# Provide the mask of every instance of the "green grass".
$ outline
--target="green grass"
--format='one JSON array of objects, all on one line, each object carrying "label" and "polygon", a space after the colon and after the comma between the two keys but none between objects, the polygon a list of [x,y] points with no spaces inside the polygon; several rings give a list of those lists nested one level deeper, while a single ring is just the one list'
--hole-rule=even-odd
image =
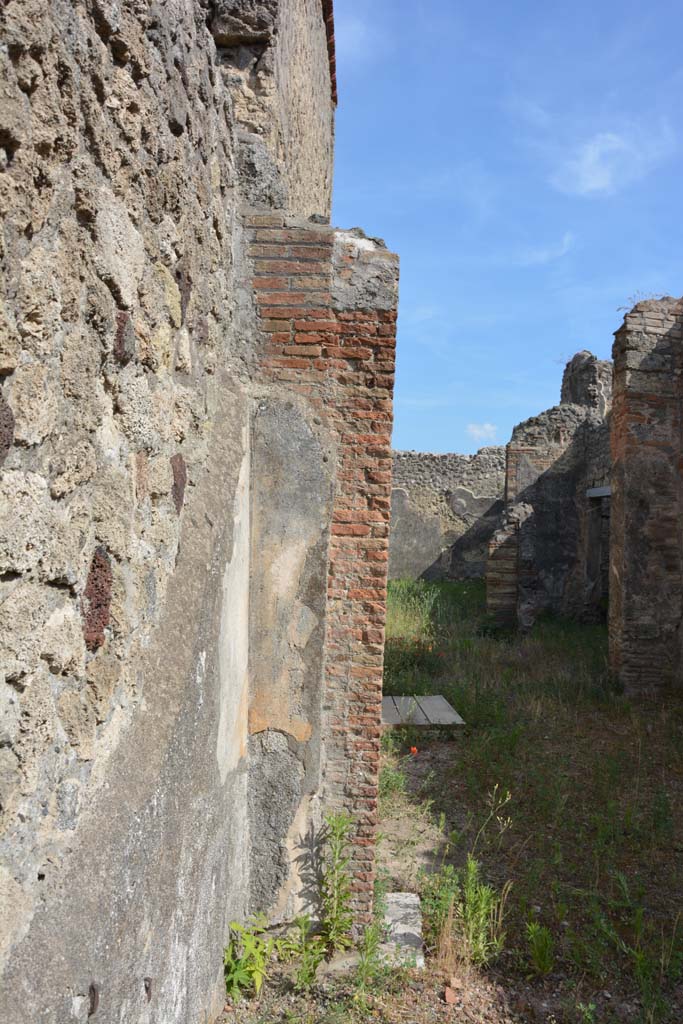
[{"label": "green grass", "polygon": [[[672,1021],[671,993],[683,977],[683,927],[678,915],[683,905],[683,718],[681,699],[637,703],[616,692],[609,679],[606,628],[546,618],[527,637],[499,631],[486,615],[483,583],[393,582],[389,588],[387,643],[385,657],[385,692],[394,695],[442,693],[467,722],[464,736],[449,744],[446,732],[421,733],[420,750],[431,742],[439,752],[438,768],[411,790],[410,762],[404,764],[407,776],[405,800],[429,800],[436,815],[442,815],[445,831],[458,836],[451,860],[461,868],[487,813],[492,790],[511,791],[509,828],[500,829],[494,817],[476,848],[484,873],[499,887],[513,880],[506,926],[522,972],[529,964],[529,920],[553,954],[553,969],[600,989],[610,986],[639,1001],[642,1024]],[[416,743],[414,730],[404,743]]]},{"label": "green grass", "polygon": [[439,587],[408,580],[391,582],[391,598],[387,610],[386,633],[387,637],[414,642],[426,642],[430,637],[435,606],[440,599]]}]

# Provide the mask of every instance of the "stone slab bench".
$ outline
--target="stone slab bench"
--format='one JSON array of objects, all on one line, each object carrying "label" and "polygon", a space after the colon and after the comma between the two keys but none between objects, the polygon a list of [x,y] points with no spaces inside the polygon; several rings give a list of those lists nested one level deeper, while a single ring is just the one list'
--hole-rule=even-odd
[{"label": "stone slab bench", "polygon": [[385,696],[382,700],[382,726],[387,727],[412,726],[464,726],[464,721],[461,717],[442,695],[434,695],[432,696],[407,696],[399,697]]}]

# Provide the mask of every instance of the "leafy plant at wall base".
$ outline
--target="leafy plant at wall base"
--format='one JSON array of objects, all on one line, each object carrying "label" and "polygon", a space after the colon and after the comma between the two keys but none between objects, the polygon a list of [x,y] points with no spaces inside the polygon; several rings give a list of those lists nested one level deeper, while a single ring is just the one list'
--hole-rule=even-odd
[{"label": "leafy plant at wall base", "polygon": [[294,921],[298,934],[293,943],[293,952],[299,959],[294,985],[295,989],[300,992],[309,991],[313,984],[319,967],[325,957],[326,945],[324,938],[318,935],[312,935],[312,923],[309,915],[302,915]]},{"label": "leafy plant at wall base", "polygon": [[458,898],[460,889],[460,878],[453,865],[447,863],[437,872],[422,875],[420,887],[425,937],[426,945],[432,949],[436,950],[446,922]]},{"label": "leafy plant at wall base", "polygon": [[387,869],[383,867],[378,867],[373,887],[373,916],[375,920],[381,923],[383,928],[387,909],[387,895],[390,889],[391,881],[391,877]]},{"label": "leafy plant at wall base", "polygon": [[380,869],[374,883],[373,890],[373,921],[365,928],[359,947],[359,960],[356,973],[354,1001],[361,1006],[365,1006],[367,993],[372,982],[379,978],[386,970],[388,966],[381,960],[380,947],[385,935],[385,918],[387,906],[387,895],[390,883],[388,872],[384,869]]},{"label": "leafy plant at wall base", "polygon": [[325,844],[320,892],[322,908],[322,932],[328,953],[349,948],[352,942],[350,933],[353,921],[351,906],[351,883],[349,870],[350,856],[349,847],[351,834],[353,830],[353,818],[343,813],[326,815],[324,840]]},{"label": "leafy plant at wall base", "polygon": [[399,795],[405,792],[406,788],[406,777],[401,767],[401,761],[397,764],[393,764],[387,763],[381,766],[379,777],[379,799],[385,801],[391,797]]},{"label": "leafy plant at wall base", "polygon": [[535,921],[529,921],[526,926],[526,932],[531,964],[534,971],[537,975],[544,976],[552,971],[554,964],[554,945],[552,935],[548,928]]},{"label": "leafy plant at wall base", "polygon": [[356,993],[355,998],[357,1002],[363,1003],[366,994],[373,980],[381,973],[382,965],[380,957],[380,947],[383,935],[383,923],[376,917],[365,929],[359,947],[359,958],[355,980]]},{"label": "leafy plant at wall base", "polygon": [[266,922],[261,918],[255,918],[250,928],[233,921],[230,926],[230,941],[224,952],[224,972],[227,994],[235,1001],[239,1000],[245,991],[251,990],[257,997],[267,976],[267,966],[274,949],[274,939],[264,937]]}]

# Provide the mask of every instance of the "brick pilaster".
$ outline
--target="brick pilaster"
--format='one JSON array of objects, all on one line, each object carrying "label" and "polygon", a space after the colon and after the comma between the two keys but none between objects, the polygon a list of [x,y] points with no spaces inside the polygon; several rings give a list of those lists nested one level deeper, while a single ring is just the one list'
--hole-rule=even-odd
[{"label": "brick pilaster", "polygon": [[610,662],[613,671],[629,694],[683,687],[682,633],[683,609],[683,300],[666,299],[640,303],[626,316],[624,324],[614,337],[614,392],[611,427],[612,461],[611,537],[610,542]]},{"label": "brick pilaster", "polygon": [[[397,259],[375,243],[313,224],[296,224],[274,214],[251,214],[247,218],[254,287],[263,337],[263,368],[267,380],[287,387],[310,403],[337,438],[337,459],[328,571],[322,736],[323,760],[322,796],[326,809],[346,809],[356,820],[352,864],[357,922],[366,921],[371,908],[377,811],[381,703],[390,509],[392,402],[395,356]],[[378,309],[365,296],[377,293],[362,286],[367,274],[379,280],[383,298]]]}]

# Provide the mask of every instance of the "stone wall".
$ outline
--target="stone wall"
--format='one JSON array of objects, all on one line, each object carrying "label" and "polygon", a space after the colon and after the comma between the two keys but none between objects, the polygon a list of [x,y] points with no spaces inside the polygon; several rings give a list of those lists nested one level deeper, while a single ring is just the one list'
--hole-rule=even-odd
[{"label": "stone wall", "polygon": [[[231,107],[201,8],[185,0],[165,4],[15,0],[3,6],[2,131],[2,354],[5,455],[0,486],[0,629],[3,715],[1,864],[3,978],[0,1016],[9,1020],[85,1020],[92,986],[101,988],[102,1013],[113,1019],[144,1020],[151,1013],[193,1020],[219,990],[216,956],[224,938],[226,917],[245,912],[247,877],[246,775],[238,760],[245,729],[233,715],[218,745],[215,724],[240,697],[246,678],[246,650],[232,634],[248,607],[244,517],[249,498],[241,468],[246,457],[249,400],[243,383],[255,365],[256,351],[241,332],[235,273],[241,246],[235,194],[235,140]],[[153,979],[149,1005],[143,978]]]},{"label": "stone wall", "polygon": [[484,576],[488,544],[502,512],[505,481],[505,449],[501,447],[485,447],[474,455],[436,454],[397,451],[393,453],[393,483],[389,573],[391,578],[462,579]]},{"label": "stone wall", "polygon": [[529,628],[542,611],[591,621],[605,613],[609,502],[608,497],[591,498],[590,491],[608,486],[610,470],[608,412],[611,400],[611,365],[581,351],[567,365],[563,379],[561,404],[516,426],[506,450],[506,511],[490,543],[487,573],[487,607],[499,620]]},{"label": "stone wall", "polygon": [[1,289],[0,322],[0,616],[1,791],[0,865],[0,1016],[9,1020],[144,1022],[211,1020],[223,1004],[221,956],[229,920],[263,908],[276,920],[311,898],[293,864],[326,805],[354,808],[359,819],[355,862],[359,920],[369,911],[390,471],[389,457],[396,262],[373,243],[298,221],[296,246],[276,254],[259,235],[275,207],[280,230],[290,230],[289,214],[329,216],[332,144],[329,4],[236,0],[75,0],[10,0],[1,10],[0,123]]},{"label": "stone wall", "polygon": [[218,58],[227,76],[239,130],[240,145],[237,157],[244,182],[244,197],[252,204],[274,205],[296,215],[330,215],[333,166],[334,106],[329,100],[332,88],[328,47],[328,30],[322,16],[321,0],[215,0],[212,27],[218,50]]},{"label": "stone wall", "polygon": [[683,300],[670,298],[639,303],[626,317],[615,337],[614,350],[615,383],[612,422],[612,530],[610,576],[610,656],[612,670],[628,693],[640,693],[682,688],[683,680],[681,657],[681,621],[683,609],[683,544],[680,525],[683,520],[683,483],[681,457],[683,445]]}]

